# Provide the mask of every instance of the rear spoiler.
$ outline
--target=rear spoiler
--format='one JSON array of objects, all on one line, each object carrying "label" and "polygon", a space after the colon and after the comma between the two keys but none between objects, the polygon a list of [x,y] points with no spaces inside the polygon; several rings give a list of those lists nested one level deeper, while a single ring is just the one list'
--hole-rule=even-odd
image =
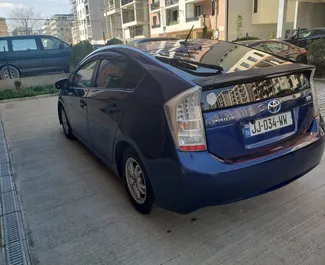
[{"label": "rear spoiler", "polygon": [[209,77],[204,77],[192,80],[197,84],[208,89],[210,86],[214,88],[237,84],[242,83],[258,81],[275,77],[283,76],[292,74],[303,73],[309,78],[314,70],[315,70],[315,66],[294,63],[285,64],[267,67],[259,68],[252,69],[244,71],[240,71],[211,76]]}]

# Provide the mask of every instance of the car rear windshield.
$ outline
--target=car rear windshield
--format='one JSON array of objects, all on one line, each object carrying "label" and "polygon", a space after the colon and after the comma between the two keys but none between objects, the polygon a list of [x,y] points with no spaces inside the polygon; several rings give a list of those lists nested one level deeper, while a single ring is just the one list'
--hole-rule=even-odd
[{"label": "car rear windshield", "polygon": [[[158,59],[162,57],[165,58],[184,60],[188,63],[193,62],[193,66],[197,66],[195,71],[185,71],[189,74],[198,75],[205,73],[208,75],[219,74],[219,72],[214,70],[216,65],[222,67],[222,73],[227,73],[232,72],[243,71],[256,68],[260,68],[288,63],[289,65],[290,62],[279,58],[265,52],[242,46],[235,43],[231,43],[213,40],[190,40],[185,44],[181,41],[164,41],[152,43],[145,43],[139,46],[139,48],[153,55]],[[204,66],[200,65],[197,63],[204,64]]]}]

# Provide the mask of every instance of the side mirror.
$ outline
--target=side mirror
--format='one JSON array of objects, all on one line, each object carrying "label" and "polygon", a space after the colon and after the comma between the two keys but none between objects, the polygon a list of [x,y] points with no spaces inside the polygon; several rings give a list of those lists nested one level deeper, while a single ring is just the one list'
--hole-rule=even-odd
[{"label": "side mirror", "polygon": [[67,89],[69,88],[69,84],[68,79],[62,79],[58,81],[55,83],[55,86],[58,90],[63,89]]}]

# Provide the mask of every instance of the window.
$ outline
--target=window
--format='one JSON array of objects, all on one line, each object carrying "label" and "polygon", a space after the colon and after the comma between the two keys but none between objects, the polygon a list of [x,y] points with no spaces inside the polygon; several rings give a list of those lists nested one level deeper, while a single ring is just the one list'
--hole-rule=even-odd
[{"label": "window", "polygon": [[157,25],[157,16],[154,16],[153,19],[153,25]]},{"label": "window", "polygon": [[135,62],[131,60],[117,59],[111,60],[109,61],[105,59],[101,61],[96,82],[97,87],[106,88],[115,88],[113,89],[119,88],[132,89],[136,87],[141,80],[144,75],[144,70]]},{"label": "window", "polygon": [[6,40],[0,40],[0,53],[3,52],[8,51],[8,41]]},{"label": "window", "polygon": [[43,38],[42,36],[41,40],[44,50],[49,50],[60,49],[61,45],[61,43],[58,39],[52,38]]},{"label": "window", "polygon": [[321,35],[325,35],[325,30],[316,29],[318,30],[313,30],[313,34],[311,35],[316,36]]},{"label": "window", "polygon": [[177,21],[178,19],[178,10],[174,10],[173,12],[172,10],[172,21]]},{"label": "window", "polygon": [[310,30],[304,30],[306,31],[301,31],[299,34],[299,38],[305,38],[309,37],[312,33],[312,31]]},{"label": "window", "polygon": [[96,60],[85,65],[81,68],[74,74],[73,81],[73,86],[78,87],[84,88],[87,87],[91,87],[92,85],[92,79],[93,75],[97,62]]},{"label": "window", "polygon": [[288,50],[290,48],[286,45],[281,44],[283,43],[270,42],[268,42],[267,41],[266,46],[268,49],[268,51],[274,54],[276,54],[283,53],[283,52]]},{"label": "window", "polygon": [[71,48],[71,46],[65,42],[63,42],[63,48]]},{"label": "window", "polygon": [[258,11],[258,0],[254,0],[254,13],[257,13]]},{"label": "window", "polygon": [[199,6],[195,6],[195,16],[198,17],[202,15],[203,15],[203,5],[197,5]]},{"label": "window", "polygon": [[13,51],[24,51],[33,50],[37,50],[37,47],[36,40],[32,38],[28,39],[29,38],[22,38],[20,39],[13,39],[12,42],[12,47]]}]

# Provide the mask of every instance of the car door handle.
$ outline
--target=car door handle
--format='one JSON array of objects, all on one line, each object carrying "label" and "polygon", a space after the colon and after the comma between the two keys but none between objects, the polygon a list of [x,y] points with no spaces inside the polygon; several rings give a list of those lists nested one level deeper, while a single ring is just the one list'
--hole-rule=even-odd
[{"label": "car door handle", "polygon": [[83,107],[87,106],[87,103],[82,99],[81,98],[80,103],[81,108],[85,108]]},{"label": "car door handle", "polygon": [[120,109],[115,105],[117,104],[115,104],[111,106],[110,105],[108,109],[110,113],[114,114],[115,113],[120,111]]}]

